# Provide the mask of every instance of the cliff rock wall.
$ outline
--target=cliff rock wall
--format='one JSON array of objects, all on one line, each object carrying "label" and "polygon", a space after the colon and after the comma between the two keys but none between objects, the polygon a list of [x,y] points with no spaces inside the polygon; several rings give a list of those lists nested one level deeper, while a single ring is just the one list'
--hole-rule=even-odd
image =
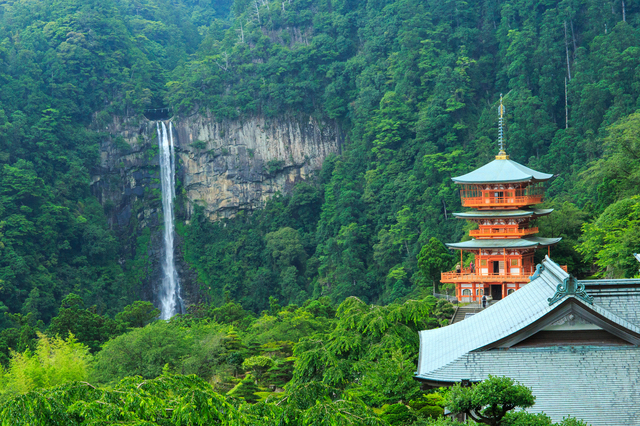
[{"label": "cliff rock wall", "polygon": [[[335,123],[289,117],[268,120],[261,117],[221,121],[205,114],[172,121],[177,155],[177,192],[183,203],[176,206],[177,221],[189,220],[195,205],[200,205],[211,220],[232,216],[240,210],[262,209],[269,197],[278,192],[287,193],[297,181],[307,178],[320,168],[327,155],[338,153],[342,141],[340,131]],[[143,118],[125,120],[115,117],[107,127],[98,130],[105,132],[100,149],[100,165],[92,173],[92,190],[104,207],[111,226],[122,243],[120,257],[130,279],[133,296],[156,302],[156,284],[160,282],[162,245],[161,218],[162,211],[159,173],[156,123]],[[177,236],[176,260],[186,304],[195,303],[199,300],[196,277],[182,257],[181,238]]]},{"label": "cliff rock wall", "polygon": [[179,153],[182,166],[183,183],[188,202],[187,214],[192,214],[194,204],[202,205],[210,218],[227,217],[242,209],[250,210],[263,207],[266,201],[276,192],[288,192],[295,182],[308,176],[321,168],[324,158],[339,151],[341,142],[341,135],[335,123],[320,123],[311,117],[303,121],[289,118],[268,119],[256,117],[242,121],[216,121],[211,117],[198,115],[180,121],[176,125],[180,147]]}]

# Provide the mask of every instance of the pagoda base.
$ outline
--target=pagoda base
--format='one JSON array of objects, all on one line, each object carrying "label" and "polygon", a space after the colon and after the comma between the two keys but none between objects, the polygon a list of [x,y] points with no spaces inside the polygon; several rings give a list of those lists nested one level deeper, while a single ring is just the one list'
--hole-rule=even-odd
[{"label": "pagoda base", "polygon": [[527,282],[498,282],[466,283],[456,283],[456,296],[459,302],[466,303],[481,302],[483,296],[486,295],[488,300],[500,300],[512,293],[528,284],[528,279]]}]

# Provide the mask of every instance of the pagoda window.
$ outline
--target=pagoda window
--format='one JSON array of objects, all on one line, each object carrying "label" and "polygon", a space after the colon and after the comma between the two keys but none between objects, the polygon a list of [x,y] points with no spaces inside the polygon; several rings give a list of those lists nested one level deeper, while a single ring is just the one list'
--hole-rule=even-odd
[{"label": "pagoda window", "polygon": [[511,266],[518,266],[518,259],[511,259]]},{"label": "pagoda window", "polygon": [[507,291],[507,295],[509,295],[515,292],[515,290],[513,289],[508,289]]},{"label": "pagoda window", "polygon": [[462,295],[465,296],[471,296],[471,290],[469,289],[463,289],[462,291]]},{"label": "pagoda window", "polygon": [[478,296],[482,296],[484,294],[484,290],[482,289],[476,289],[476,295]]}]

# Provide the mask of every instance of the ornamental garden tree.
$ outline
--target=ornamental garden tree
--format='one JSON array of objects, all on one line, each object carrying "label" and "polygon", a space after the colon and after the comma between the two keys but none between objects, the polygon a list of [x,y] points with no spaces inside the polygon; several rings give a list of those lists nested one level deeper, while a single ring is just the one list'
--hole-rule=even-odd
[{"label": "ornamental garden tree", "polygon": [[453,413],[465,413],[477,422],[495,426],[503,424],[503,419],[507,413],[515,408],[525,409],[534,405],[535,399],[530,389],[523,385],[514,382],[514,380],[506,377],[496,377],[490,375],[487,380],[469,387],[465,387],[458,384],[452,388],[448,396],[446,405]]}]

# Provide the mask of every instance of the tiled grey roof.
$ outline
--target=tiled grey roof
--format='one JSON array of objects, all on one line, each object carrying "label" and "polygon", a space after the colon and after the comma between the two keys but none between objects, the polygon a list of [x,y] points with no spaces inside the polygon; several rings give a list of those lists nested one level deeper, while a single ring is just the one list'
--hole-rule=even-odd
[{"label": "tiled grey roof", "polygon": [[[477,381],[486,379],[489,374],[514,378],[531,388],[538,401],[531,411],[548,413],[556,422],[569,414],[586,420],[593,425],[609,425],[640,424],[640,394],[637,390],[640,383],[640,350],[639,346],[613,347],[577,346],[534,348],[484,349],[506,339],[560,308],[568,297],[593,313],[633,333],[640,334],[640,292],[620,297],[612,289],[608,292],[589,291],[594,297],[594,305],[588,305],[572,296],[568,296],[550,306],[548,299],[553,297],[559,284],[569,275],[546,256],[539,276],[524,287],[483,311],[463,321],[443,328],[420,332],[420,353],[416,378],[434,382],[455,382],[465,379]],[[608,418],[614,412],[616,417]]]},{"label": "tiled grey roof", "polygon": [[555,209],[519,209],[517,210],[476,210],[465,212],[453,213],[453,216],[460,218],[497,218],[520,217],[537,217],[550,214]]},{"label": "tiled grey roof", "polygon": [[640,425],[640,351],[639,347],[599,347],[577,346],[572,347],[528,348],[474,352],[468,353],[446,366],[428,375],[430,379],[442,379],[449,380],[453,377],[475,381],[486,379],[490,375],[510,377],[531,389],[536,398],[536,404],[526,411],[536,413],[544,412],[557,422],[570,415],[584,420],[592,426]]},{"label": "tiled grey roof", "polygon": [[448,248],[466,249],[491,248],[521,248],[553,245],[559,242],[562,238],[527,237],[529,238],[509,239],[474,239],[457,243],[445,243]]},{"label": "tiled grey roof", "polygon": [[555,307],[549,305],[547,298],[553,297],[558,283],[569,275],[551,261],[544,261],[545,269],[540,276],[529,284],[488,308],[468,319],[445,327],[419,332],[421,345],[417,376],[438,369],[468,352],[472,351],[504,338],[539,319]]},{"label": "tiled grey roof", "polygon": [[497,159],[473,171],[464,175],[451,178],[454,182],[463,184],[482,183],[504,183],[515,182],[538,181],[546,181],[554,175],[539,172],[522,165],[514,161],[506,159]]},{"label": "tiled grey roof", "polygon": [[594,295],[594,304],[601,307],[633,324],[640,325],[640,292],[636,292],[633,294],[610,295],[600,297],[590,291],[588,293]]}]

